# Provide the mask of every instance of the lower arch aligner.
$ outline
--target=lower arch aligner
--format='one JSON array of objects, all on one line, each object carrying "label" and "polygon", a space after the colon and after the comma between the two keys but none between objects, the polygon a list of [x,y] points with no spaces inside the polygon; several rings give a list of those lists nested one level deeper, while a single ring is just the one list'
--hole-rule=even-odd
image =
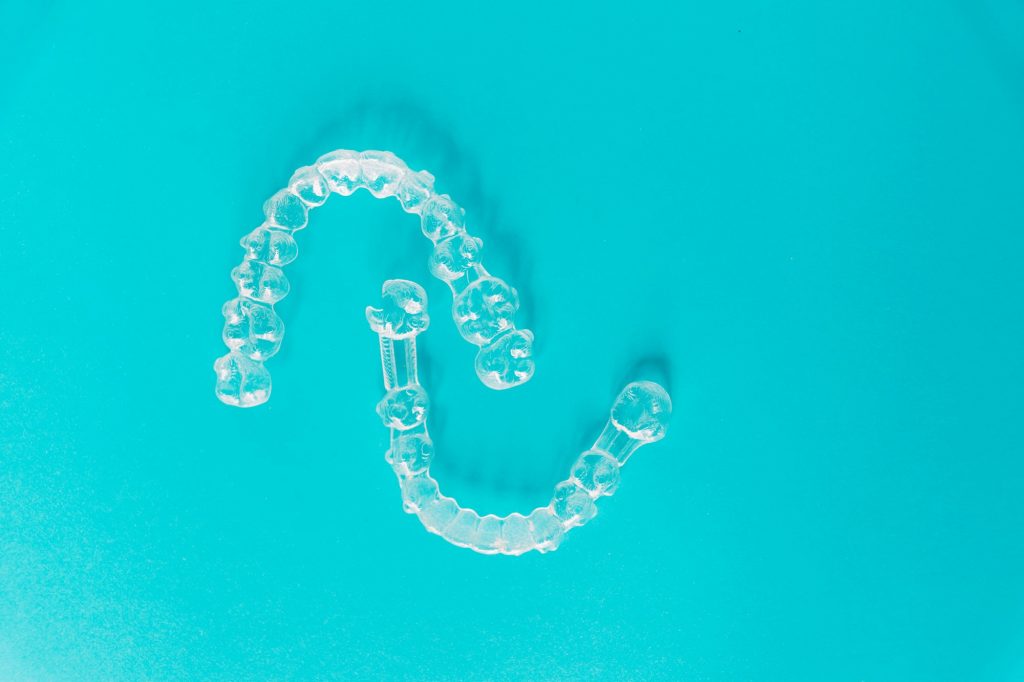
[{"label": "lower arch aligner", "polygon": [[[629,383],[614,401],[609,420],[593,446],[578,457],[567,479],[556,485],[551,502],[526,514],[514,513],[500,517],[492,514],[482,515],[442,493],[429,468],[435,452],[427,425],[430,401],[418,378],[416,336],[429,326],[426,294],[418,284],[404,280],[389,280],[383,284],[381,308],[367,307],[366,314],[372,330],[378,333],[385,393],[376,410],[390,432],[390,447],[385,457],[399,480],[405,512],[416,515],[427,530],[440,536],[452,544],[486,554],[519,555],[532,550],[547,552],[557,548],[568,531],[589,522],[597,513],[597,501],[616,492],[622,467],[637,448],[664,438],[671,412],[671,399],[659,384],[643,381]],[[502,338],[514,345],[516,332],[509,331]]]}]

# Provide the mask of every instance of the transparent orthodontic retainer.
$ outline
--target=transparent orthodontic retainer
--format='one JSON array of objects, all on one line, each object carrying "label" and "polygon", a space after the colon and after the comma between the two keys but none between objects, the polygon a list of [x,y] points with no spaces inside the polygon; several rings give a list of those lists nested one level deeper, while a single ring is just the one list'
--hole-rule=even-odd
[{"label": "transparent orthodontic retainer", "polygon": [[[217,397],[226,404],[250,408],[269,400],[272,380],[264,362],[279,351],[285,328],[273,305],[288,295],[289,285],[281,268],[296,259],[297,247],[293,234],[307,225],[309,210],[323,204],[333,193],[345,196],[364,188],[377,198],[396,197],[405,212],[419,214],[423,233],[435,245],[429,260],[430,273],[448,284],[453,294],[452,317],[461,336],[478,347],[474,370],[482,383],[497,391],[526,383],[534,374],[531,331],[514,327],[519,298],[514,288],[486,271],[480,260],[482,242],[465,231],[464,211],[447,196],[434,193],[432,176],[424,171],[414,172],[390,152],[337,150],[296,171],[287,186],[264,203],[265,222],[243,238],[244,261],[231,272],[239,295],[225,303],[223,339],[230,351],[214,363]],[[378,335],[386,394],[376,409],[392,437],[386,458],[398,477],[406,512],[417,515],[426,529],[455,544],[481,553],[518,555],[531,550],[546,552],[557,548],[568,529],[585,524],[597,514],[595,500],[612,494],[618,486],[620,469],[638,447],[664,438],[672,405],[667,392],[655,382],[632,382],[621,391],[612,408],[609,420],[593,447],[580,455],[566,480],[556,485],[552,502],[527,514],[482,515],[441,494],[428,470],[434,449],[425,424],[430,400],[417,378],[415,337],[429,326],[426,294],[418,284],[405,280],[390,280],[383,285],[381,306],[367,308],[367,320]]]}]

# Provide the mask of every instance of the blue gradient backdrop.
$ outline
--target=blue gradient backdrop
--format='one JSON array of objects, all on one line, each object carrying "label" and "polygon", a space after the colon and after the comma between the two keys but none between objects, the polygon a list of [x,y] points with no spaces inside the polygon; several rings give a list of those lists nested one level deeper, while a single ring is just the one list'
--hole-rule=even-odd
[{"label": "blue gradient backdrop", "polygon": [[[373,680],[1014,681],[1024,679],[1024,489],[1021,238],[1024,221],[1024,7],[1019,0],[578,4],[51,2],[5,0],[0,14],[0,680]],[[260,221],[260,205],[299,166],[336,147],[391,149],[465,206],[490,268],[521,290],[523,321],[537,332],[538,375],[523,389],[496,395],[474,381],[471,350],[447,322],[448,293],[426,275],[427,246],[411,217],[366,195],[331,202],[300,236],[301,259],[288,270],[294,293],[278,307],[289,328],[269,405],[244,412],[215,401],[211,361],[222,352],[220,306],[234,291],[227,274],[240,258],[237,240]],[[540,504],[598,430],[619,387],[636,376],[666,381],[676,399],[673,432],[629,462],[620,492],[555,554],[506,560],[450,548],[403,514],[373,407],[381,392],[376,344],[361,315],[387,277],[416,278],[428,287],[436,323],[423,339],[426,383],[436,403],[437,478],[466,504],[503,513]]]}]

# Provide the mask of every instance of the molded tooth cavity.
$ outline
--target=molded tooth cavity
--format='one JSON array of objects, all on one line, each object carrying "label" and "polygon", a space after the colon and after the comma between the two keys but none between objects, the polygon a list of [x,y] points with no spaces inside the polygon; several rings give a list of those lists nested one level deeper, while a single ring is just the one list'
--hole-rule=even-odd
[{"label": "molded tooth cavity", "polygon": [[434,195],[425,201],[421,211],[421,227],[425,236],[435,242],[451,237],[463,230],[465,226],[465,219],[464,210],[460,207],[447,195]]},{"label": "molded tooth cavity", "polygon": [[235,282],[240,295],[252,299],[271,304],[278,302],[289,294],[289,284],[282,270],[278,268],[255,261],[247,260],[232,270],[232,278]]},{"label": "molded tooth cavity", "polygon": [[270,378],[262,363],[250,359],[239,353],[232,352],[218,359],[214,364],[214,369],[217,376],[216,393],[223,402],[241,407],[252,407],[266,402],[269,398],[271,389]]},{"label": "molded tooth cavity", "polygon": [[532,356],[533,334],[528,330],[514,330],[499,337],[479,350],[475,362],[475,366],[478,377],[490,388],[500,390],[515,387],[529,380],[535,372],[535,364]]},{"label": "molded tooth cavity", "polygon": [[315,166],[305,166],[296,170],[289,182],[288,189],[302,200],[308,207],[317,207],[325,203],[331,193],[331,189],[326,180],[320,173]]},{"label": "molded tooth cavity", "polygon": [[411,429],[423,423],[429,403],[426,392],[419,385],[412,385],[390,390],[378,404],[377,411],[385,427],[402,431]]},{"label": "molded tooth cavity", "polygon": [[426,293],[418,284],[404,280],[387,280],[382,287],[382,303],[380,308],[366,307],[366,316],[372,330],[388,339],[404,339],[415,335],[426,329],[429,323],[429,317],[426,310]]},{"label": "molded tooth cavity", "polygon": [[469,342],[479,346],[486,344],[499,335],[514,328],[514,317],[519,305],[517,292],[502,280],[492,277],[487,277],[475,281],[456,297],[453,307],[453,314],[460,334]]},{"label": "molded tooth cavity", "polygon": [[465,277],[467,272],[480,263],[480,254],[483,244],[482,240],[471,236],[464,232],[460,232],[447,239],[437,243],[429,261],[429,269],[436,278],[449,282]]},{"label": "molded tooth cavity", "polygon": [[308,207],[299,196],[286,189],[281,189],[264,203],[264,211],[268,225],[291,231],[297,231],[306,227],[308,220]]},{"label": "molded tooth cavity", "polygon": [[391,153],[383,151],[363,151],[361,155],[361,165],[363,184],[377,198],[389,197],[395,194],[402,178],[408,170],[404,163]]},{"label": "molded tooth cavity", "polygon": [[343,196],[348,196],[360,187],[362,173],[359,152],[348,150],[337,150],[320,157],[314,166],[324,178],[331,191]]},{"label": "molded tooth cavity", "polygon": [[298,254],[297,244],[289,232],[264,226],[260,226],[243,238],[240,243],[245,251],[244,259],[253,260],[275,266],[284,266],[295,260]]},{"label": "molded tooth cavity", "polygon": [[396,189],[396,195],[403,210],[409,213],[421,213],[424,204],[433,194],[434,177],[426,171],[414,172],[409,171],[401,178]]},{"label": "molded tooth cavity", "polygon": [[[404,511],[416,515],[426,530],[440,536],[451,544],[485,554],[519,555],[529,551],[548,552],[557,549],[569,529],[586,524],[597,515],[596,500],[613,494],[619,486],[621,461],[601,445],[612,434],[618,434],[630,442],[630,453],[645,442],[626,436],[610,419],[594,447],[582,453],[571,468],[569,478],[555,486],[552,502],[525,515],[516,512],[503,517],[490,514],[483,516],[442,494],[429,469],[435,454],[428,430],[429,402],[425,390],[418,384],[416,364],[416,338],[429,324],[426,295],[420,285],[402,280],[390,280],[383,285],[381,307],[367,307],[367,318],[371,329],[378,334],[385,387],[389,389],[378,406],[378,413],[391,432],[391,446],[385,456],[400,483]],[[519,372],[532,374],[531,345],[533,337],[528,330],[513,330],[502,335],[479,352],[476,367],[491,387],[504,388],[515,383]],[[616,400],[612,411],[634,428],[644,425],[646,437],[654,437],[650,421],[665,426],[671,406],[662,387],[650,382],[638,382],[627,386]]]},{"label": "molded tooth cavity", "polygon": [[225,319],[223,334],[224,342],[232,351],[236,351],[255,361],[263,362],[278,352],[284,333],[284,323],[276,314],[273,307],[250,299],[239,297],[226,302],[222,308],[222,313]]}]

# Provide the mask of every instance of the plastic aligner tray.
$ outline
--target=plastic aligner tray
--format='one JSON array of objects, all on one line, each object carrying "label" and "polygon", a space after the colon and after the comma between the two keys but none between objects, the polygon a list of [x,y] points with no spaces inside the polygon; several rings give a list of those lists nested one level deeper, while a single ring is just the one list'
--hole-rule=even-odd
[{"label": "plastic aligner tray", "polygon": [[[557,549],[566,532],[589,521],[597,514],[596,501],[603,496],[610,496],[618,487],[621,468],[637,448],[664,438],[671,411],[671,401],[666,391],[656,383],[645,381],[629,383],[614,401],[608,422],[592,447],[579,456],[566,479],[555,486],[552,502],[525,515],[516,513],[501,517],[491,514],[483,515],[442,494],[429,469],[435,451],[427,427],[429,399],[417,376],[416,336],[426,330],[429,324],[426,293],[418,284],[405,280],[389,280],[383,284],[380,308],[368,307],[366,313],[371,329],[379,334],[381,362],[386,394],[377,405],[377,413],[390,431],[390,446],[386,458],[398,478],[406,512],[417,515],[426,529],[453,544],[486,554],[519,555],[532,550],[545,552]],[[510,355],[521,353],[512,341]]]},{"label": "plastic aligner tray", "polygon": [[245,252],[242,263],[230,273],[239,293],[222,307],[225,323],[222,338],[230,351],[215,362],[217,396],[223,403],[248,408],[267,402],[271,393],[271,376],[264,363],[279,350],[286,328],[273,306],[289,294],[289,283],[282,268],[295,260],[299,251],[293,234],[306,227],[310,210],[325,203],[332,194],[347,196],[362,188],[378,198],[395,197],[405,212],[419,215],[422,232],[434,245],[427,265],[434,276],[447,283],[453,294],[452,316],[462,337],[479,348],[474,368],[481,382],[493,389],[506,389],[526,382],[533,376],[532,332],[515,328],[514,318],[519,306],[517,291],[503,280],[490,274],[481,263],[482,241],[466,232],[464,212],[448,195],[434,192],[434,176],[424,171],[413,171],[391,152],[338,150],[322,156],[315,164],[297,169],[287,186],[264,202],[265,222],[240,240]]},{"label": "plastic aligner tray", "polygon": [[[462,337],[478,347],[474,368],[479,379],[491,389],[507,389],[528,381],[534,375],[533,334],[514,325],[519,303],[516,291],[502,280],[489,274],[480,261],[482,242],[465,231],[464,211],[446,195],[434,193],[432,176],[424,171],[414,172],[390,152],[338,150],[322,157],[313,165],[297,169],[286,188],[275,193],[264,205],[265,222],[241,240],[245,258],[231,273],[239,295],[223,304],[223,339],[230,352],[215,361],[217,398],[229,405],[251,408],[269,400],[272,378],[263,363],[279,351],[285,327],[273,306],[290,292],[282,267],[295,260],[298,250],[293,234],[307,226],[309,210],[323,204],[333,194],[348,195],[363,188],[378,198],[395,197],[405,212],[419,215],[422,232],[434,245],[428,264],[431,274],[447,283],[453,294],[452,317]],[[664,438],[672,403],[665,389],[651,381],[632,382],[623,389],[612,406],[610,418],[594,445],[578,457],[567,479],[556,485],[551,503],[527,514],[481,515],[442,494],[428,471],[434,450],[426,425],[430,399],[418,380],[415,337],[429,326],[426,294],[418,284],[405,280],[390,280],[384,283],[380,308],[367,307],[367,319],[379,339],[385,395],[376,408],[391,437],[387,458],[400,482],[405,511],[417,515],[426,529],[454,544],[482,553],[516,555],[532,550],[544,552],[556,549],[568,530],[584,524],[597,515],[596,500],[617,490],[621,468],[638,447]]]}]

